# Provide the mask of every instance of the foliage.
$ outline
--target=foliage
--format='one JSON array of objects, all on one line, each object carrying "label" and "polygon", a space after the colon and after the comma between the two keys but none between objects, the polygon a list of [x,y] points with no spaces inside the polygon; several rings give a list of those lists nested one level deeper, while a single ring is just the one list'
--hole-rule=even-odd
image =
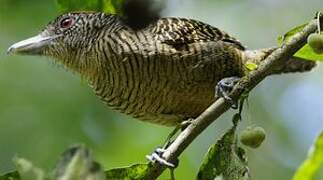
[{"label": "foliage", "polygon": [[[46,176],[43,170],[34,166],[31,162],[21,158],[15,158],[15,163],[18,171],[8,173],[0,177],[0,180],[21,180],[19,179],[29,180],[66,179],[73,179],[78,180],[85,179],[89,180],[122,179],[126,180],[131,179],[142,179],[149,169],[149,164],[137,164],[126,167],[110,169],[104,172],[101,169],[99,164],[95,162],[87,149],[83,146],[73,146],[64,152],[54,171],[54,175],[51,179],[49,175]],[[243,179],[249,179],[249,174],[244,150],[237,145],[237,139],[236,132],[237,124],[235,123],[231,129],[229,129],[217,143],[210,147],[199,170],[197,179],[209,180],[214,179],[230,179],[234,180]],[[310,150],[308,157],[300,167],[293,178],[295,180],[311,180],[323,164],[323,131],[319,136]]]},{"label": "foliage", "polygon": [[58,180],[104,180],[108,179],[111,180],[118,179],[118,180],[122,179],[126,180],[131,179],[142,179],[146,173],[149,167],[149,164],[137,164],[127,167],[111,169],[104,172],[101,168],[100,164],[94,161],[89,151],[84,146],[80,145],[81,146],[74,146],[67,149],[62,155],[56,167],[53,171],[55,173],[45,173],[45,171],[39,168],[34,166],[31,162],[25,159],[21,158],[15,158],[14,160],[17,170],[18,171],[13,172],[0,176],[0,180],[45,180],[51,179]]},{"label": "foliage", "polygon": [[[297,52],[296,52],[294,56],[304,59],[308,60],[319,61],[323,61],[323,54],[318,54],[313,51],[311,47],[307,44],[306,44]],[[291,37],[295,34],[303,30],[303,28],[308,24],[302,24],[292,29],[282,36],[281,35],[278,39],[278,43],[281,44],[285,42],[290,41]]]},{"label": "foliage", "polygon": [[14,172],[10,172],[0,176],[0,180],[20,180],[20,176],[18,172],[16,171],[12,171]]},{"label": "foliage", "polygon": [[323,132],[321,132],[314,144],[310,149],[308,157],[299,168],[294,176],[293,180],[309,180],[313,179],[313,178],[320,168],[321,167],[323,166]]},{"label": "foliage", "polygon": [[146,174],[148,169],[149,169],[149,165],[147,164],[134,164],[136,165],[127,166],[129,167],[116,168],[108,170],[105,172],[107,180],[108,179],[122,179],[126,180],[135,179],[142,179],[145,175]]},{"label": "foliage", "polygon": [[57,0],[57,3],[59,7],[62,12],[75,11],[98,11],[110,13],[116,14],[114,13],[121,13],[122,9],[121,6],[123,2],[123,0]]},{"label": "foliage", "polygon": [[233,127],[227,131],[219,141],[215,144],[209,148],[208,152],[203,161],[198,173],[197,179],[202,180],[225,179],[236,180],[245,179],[249,179],[249,176],[247,164],[247,160],[245,156],[245,152],[242,148],[237,145],[236,128],[237,125],[233,125]]},{"label": "foliage", "polygon": [[[125,180],[136,179],[142,179],[149,170],[150,166],[149,164],[137,164],[126,167],[110,169],[104,172],[103,171],[98,163],[94,161],[88,150],[83,146],[74,146],[69,148],[63,153],[52,174],[47,174],[41,169],[35,166],[30,162],[21,158],[15,158],[15,162],[17,171],[0,176],[0,180],[17,180],[21,179],[28,180],[45,180],[50,179],[61,180],[65,179],[78,180],[92,180],[121,179]],[[234,180],[239,179],[248,179],[249,177],[247,163],[244,150],[237,145],[236,129],[237,125],[234,125],[217,143],[210,148],[202,164],[198,174],[198,179],[208,180],[209,179],[213,179],[217,177],[222,177],[225,179],[230,179]]]}]

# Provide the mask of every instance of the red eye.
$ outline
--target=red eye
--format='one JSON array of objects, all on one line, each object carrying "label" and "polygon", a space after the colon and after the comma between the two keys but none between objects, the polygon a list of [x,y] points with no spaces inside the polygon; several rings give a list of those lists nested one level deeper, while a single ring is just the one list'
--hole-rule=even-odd
[{"label": "red eye", "polygon": [[62,20],[61,20],[60,24],[61,28],[67,28],[71,27],[74,23],[74,19],[72,18],[66,18]]}]

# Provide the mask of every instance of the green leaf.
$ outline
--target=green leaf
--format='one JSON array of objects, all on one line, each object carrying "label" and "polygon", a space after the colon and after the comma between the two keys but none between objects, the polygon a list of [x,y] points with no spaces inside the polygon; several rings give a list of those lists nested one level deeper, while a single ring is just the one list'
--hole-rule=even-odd
[{"label": "green leaf", "polygon": [[318,54],[313,51],[311,47],[307,44],[301,48],[294,56],[305,59],[309,60],[318,61],[323,61],[323,54]]},{"label": "green leaf", "polygon": [[148,164],[136,164],[126,167],[116,168],[108,170],[105,172],[106,176],[107,179],[116,180],[136,180],[141,179],[145,176],[148,171],[150,167]]},{"label": "green leaf", "polygon": [[303,30],[304,28],[307,24],[308,23],[304,24],[303,24],[296,27],[292,29],[282,36],[279,36],[278,39],[278,43],[281,44],[284,42],[286,42],[290,41],[291,37],[297,33]]},{"label": "green leaf", "polygon": [[[302,59],[310,60],[315,61],[323,61],[323,54],[320,55],[316,53],[310,48],[308,44],[304,45],[299,51],[294,54],[294,56],[298,57]],[[291,37],[297,33],[302,31],[307,24],[303,24],[301,25],[296,27],[286,33],[285,35],[278,37],[278,44],[280,44],[280,45],[291,40]]]},{"label": "green leaf", "polygon": [[314,176],[323,165],[323,133],[322,131],[311,148],[310,150],[307,158],[298,169],[296,173],[293,178],[293,180],[312,180]]},{"label": "green leaf", "polygon": [[60,10],[60,11],[64,12],[77,11],[93,11],[104,12],[114,14],[116,13],[121,14],[122,12],[121,13],[122,8],[123,0],[56,0],[57,3]]},{"label": "green leaf", "polygon": [[239,180],[243,179],[245,180],[249,179],[248,167],[247,166],[247,161],[245,157],[245,151],[237,145],[237,139],[235,131],[236,131],[236,124],[231,129],[230,128],[217,143],[210,147],[207,154],[204,159],[202,164],[199,170],[197,177],[198,180],[207,180],[222,179]]},{"label": "green leaf", "polygon": [[12,171],[14,172],[7,173],[3,175],[0,176],[0,180],[20,180],[21,179],[19,173],[16,171]]}]

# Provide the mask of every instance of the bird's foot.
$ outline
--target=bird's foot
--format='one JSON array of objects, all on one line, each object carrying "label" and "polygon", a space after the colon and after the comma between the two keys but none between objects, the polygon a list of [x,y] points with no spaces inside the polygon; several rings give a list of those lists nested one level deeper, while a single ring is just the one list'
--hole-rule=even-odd
[{"label": "bird's foot", "polygon": [[163,158],[163,154],[165,151],[165,149],[163,148],[158,148],[150,155],[146,155],[146,157],[150,162],[155,163],[157,162],[170,168],[176,168],[177,164],[178,164],[178,160],[177,159],[176,163],[172,163],[167,161]]},{"label": "bird's foot", "polygon": [[155,163],[156,161],[159,162],[159,163],[171,168],[175,168],[177,166],[178,162],[178,160],[176,161],[176,165],[165,160],[162,155],[165,151],[165,149],[174,141],[172,140],[176,133],[181,130],[181,131],[185,129],[187,126],[191,124],[191,122],[195,119],[189,119],[185,121],[184,121],[177,125],[173,131],[169,134],[165,142],[163,147],[162,148],[158,148],[151,154],[150,155],[146,155],[146,158],[151,162]]},{"label": "bird's foot", "polygon": [[233,87],[238,83],[241,78],[237,77],[226,77],[228,78],[224,78],[218,82],[215,88],[215,95],[221,97],[222,97],[227,101],[231,103],[233,105],[231,106],[233,109],[237,109],[238,107],[238,102],[233,100],[228,94],[232,91]]}]

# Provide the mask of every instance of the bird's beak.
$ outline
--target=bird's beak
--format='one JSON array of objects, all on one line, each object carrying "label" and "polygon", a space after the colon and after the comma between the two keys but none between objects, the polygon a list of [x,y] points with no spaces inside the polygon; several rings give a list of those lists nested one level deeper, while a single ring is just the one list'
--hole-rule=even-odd
[{"label": "bird's beak", "polygon": [[7,51],[8,54],[20,54],[37,55],[41,55],[42,53],[43,48],[44,48],[50,44],[52,39],[54,39],[54,37],[48,36],[45,35],[41,33],[41,34],[16,43],[9,47]]}]

